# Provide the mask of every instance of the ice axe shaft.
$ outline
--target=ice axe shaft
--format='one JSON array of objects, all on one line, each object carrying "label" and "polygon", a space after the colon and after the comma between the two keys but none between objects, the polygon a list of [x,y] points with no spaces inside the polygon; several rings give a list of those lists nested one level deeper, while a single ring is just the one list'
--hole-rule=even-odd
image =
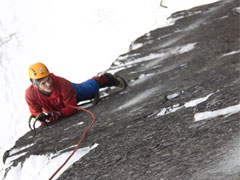
[{"label": "ice axe shaft", "polygon": [[[34,118],[37,116],[32,115],[29,117],[28,124],[31,131],[34,135],[35,136],[36,135],[36,131],[35,126],[37,120]],[[33,118],[34,120],[33,127],[31,126],[31,122]]]}]

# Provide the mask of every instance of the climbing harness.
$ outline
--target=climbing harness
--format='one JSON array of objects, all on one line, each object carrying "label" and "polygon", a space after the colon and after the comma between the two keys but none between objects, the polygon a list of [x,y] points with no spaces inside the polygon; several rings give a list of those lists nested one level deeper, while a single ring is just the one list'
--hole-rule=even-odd
[{"label": "climbing harness", "polygon": [[49,180],[53,180],[52,179],[64,166],[75,153],[77,151],[85,137],[88,132],[91,128],[95,122],[96,118],[94,114],[90,111],[79,106],[75,107],[74,106],[70,106],[68,107],[76,108],[76,109],[84,111],[90,114],[92,118],[92,120],[90,124],[87,128],[83,133],[81,138],[76,146],[73,151],[65,161],[55,172],[49,179]]}]

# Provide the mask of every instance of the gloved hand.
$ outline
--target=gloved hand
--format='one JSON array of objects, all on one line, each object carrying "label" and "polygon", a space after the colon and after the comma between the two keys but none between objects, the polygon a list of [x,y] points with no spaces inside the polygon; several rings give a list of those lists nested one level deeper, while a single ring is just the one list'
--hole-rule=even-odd
[{"label": "gloved hand", "polygon": [[53,112],[48,113],[47,118],[48,116],[49,123],[53,123],[60,119],[62,117],[61,112],[55,111]]},{"label": "gloved hand", "polygon": [[46,119],[47,121],[47,116],[43,113],[38,114],[35,118],[35,120],[37,120],[41,122],[41,126],[45,126],[47,124]]},{"label": "gloved hand", "polygon": [[38,114],[35,118],[35,120],[39,120],[40,122],[45,121],[46,121],[47,118],[45,114],[43,113]]}]

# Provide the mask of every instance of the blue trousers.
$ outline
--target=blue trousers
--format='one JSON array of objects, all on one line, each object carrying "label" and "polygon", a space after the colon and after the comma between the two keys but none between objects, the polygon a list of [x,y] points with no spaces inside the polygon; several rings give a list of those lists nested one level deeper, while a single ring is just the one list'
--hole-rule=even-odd
[{"label": "blue trousers", "polygon": [[77,96],[77,102],[80,102],[81,101],[93,99],[95,96],[99,91],[99,86],[98,82],[94,79],[90,79],[84,82],[79,84],[73,83],[72,84],[76,92]]}]

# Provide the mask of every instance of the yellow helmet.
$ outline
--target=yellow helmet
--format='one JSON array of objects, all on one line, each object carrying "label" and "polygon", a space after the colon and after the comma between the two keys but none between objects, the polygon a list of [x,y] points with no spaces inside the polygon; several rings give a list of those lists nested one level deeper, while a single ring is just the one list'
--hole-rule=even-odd
[{"label": "yellow helmet", "polygon": [[29,75],[30,79],[36,80],[39,79],[43,78],[49,75],[50,74],[47,68],[44,64],[39,62],[40,63],[36,63],[30,66],[29,69]]}]

